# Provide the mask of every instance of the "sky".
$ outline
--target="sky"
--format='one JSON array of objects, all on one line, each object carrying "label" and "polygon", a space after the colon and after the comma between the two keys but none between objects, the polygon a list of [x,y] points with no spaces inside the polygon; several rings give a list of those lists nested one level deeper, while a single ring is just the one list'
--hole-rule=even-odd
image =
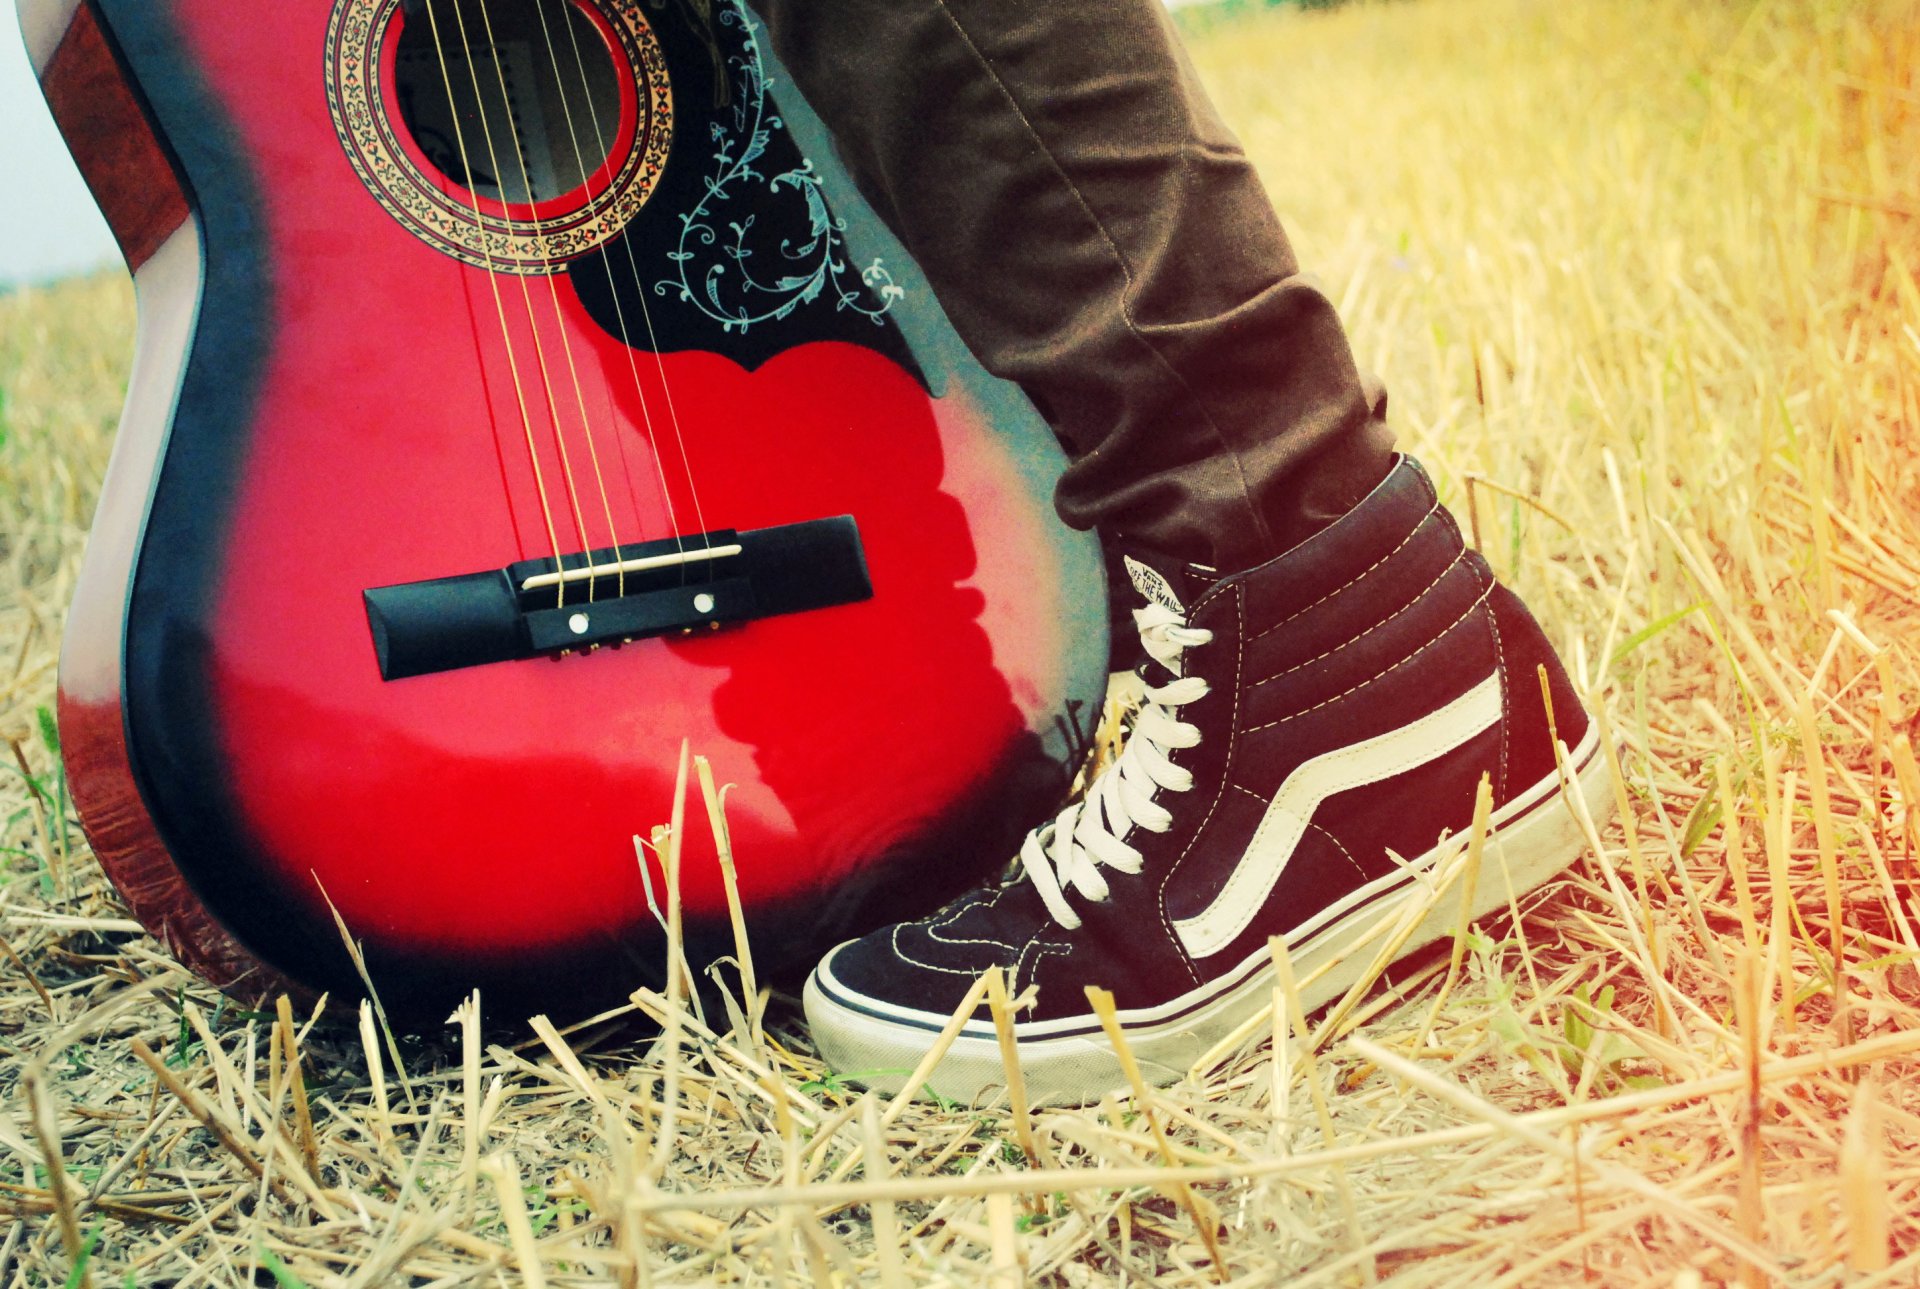
[{"label": "sky", "polygon": [[79,176],[52,121],[27,60],[12,3],[0,0],[0,287],[41,282],[120,262],[111,234]]}]

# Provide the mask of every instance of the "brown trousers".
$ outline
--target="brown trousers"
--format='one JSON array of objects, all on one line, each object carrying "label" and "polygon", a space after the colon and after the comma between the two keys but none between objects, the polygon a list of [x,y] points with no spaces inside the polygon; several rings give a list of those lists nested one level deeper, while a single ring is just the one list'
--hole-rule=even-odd
[{"label": "brown trousers", "polygon": [[1366,393],[1335,310],[1319,288],[1303,278],[1259,178],[1201,88],[1160,0],[753,0],[788,71],[834,135],[843,160],[870,203],[917,259],[958,332],[989,371],[1022,385],[1073,457],[1055,497],[1063,520],[1163,554],[1235,572],[1278,554],[1349,508],[1385,474],[1392,458],[1382,396]]}]

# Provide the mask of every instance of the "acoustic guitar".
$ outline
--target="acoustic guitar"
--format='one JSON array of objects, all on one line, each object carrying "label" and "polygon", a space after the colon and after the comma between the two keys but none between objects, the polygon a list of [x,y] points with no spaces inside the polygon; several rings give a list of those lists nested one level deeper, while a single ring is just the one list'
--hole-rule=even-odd
[{"label": "acoustic guitar", "polygon": [[[94,849],[135,915],[192,969],[244,999],[287,987],[359,993],[349,937],[392,1015],[431,1020],[476,986],[490,1009],[584,1011],[664,975],[665,872],[645,839],[668,816],[683,739],[723,781],[741,903],[761,964],[801,966],[839,936],[939,901],[999,865],[1063,789],[1105,681],[1107,632],[1101,561],[1093,539],[1060,526],[1048,502],[1063,454],[1023,397],[973,364],[906,254],[859,199],[747,9],[725,0],[378,0],[20,0],[21,24],[50,108],[135,273],[140,328],[126,407],[64,641],[59,716],[73,795]],[[693,956],[732,950],[725,882],[696,797],[685,835],[678,891]]]}]

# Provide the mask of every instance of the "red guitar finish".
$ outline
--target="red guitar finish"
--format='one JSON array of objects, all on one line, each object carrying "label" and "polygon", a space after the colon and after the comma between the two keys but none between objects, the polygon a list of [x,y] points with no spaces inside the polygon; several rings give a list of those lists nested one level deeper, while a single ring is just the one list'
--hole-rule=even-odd
[{"label": "red guitar finish", "polygon": [[[514,1007],[579,1009],[659,977],[663,944],[633,840],[667,818],[681,740],[711,759],[726,798],[742,893],[762,958],[797,965],[832,937],[958,889],[997,864],[1063,785],[1070,748],[1043,739],[1076,704],[1091,714],[1106,660],[1097,552],[1054,520],[1045,494],[1058,452],[1024,402],[968,365],[906,264],[848,190],[834,190],[819,290],[787,310],[705,309],[760,262],[726,255],[729,224],[816,192],[714,188],[730,161],[712,121],[747,125],[767,66],[741,10],[716,25],[729,92],[697,77],[714,60],[693,23],[623,0],[490,0],[499,11],[575,24],[619,74],[617,98],[603,97],[612,146],[569,179],[463,187],[428,159],[433,131],[400,120],[410,55],[401,38],[426,10],[357,0],[288,0],[242,21],[217,0],[22,0],[50,104],[137,271],[142,350],[63,656],[61,720],[74,796],[100,857],[138,915],[198,971],[246,996],[292,981],[354,993],[330,906],[362,945],[388,1007],[424,1018],[475,985]],[[596,650],[381,679],[362,593],[705,529],[759,529],[846,514],[855,517],[874,593],[867,600]],[[730,947],[720,872],[704,824],[687,828],[681,892],[695,952]],[[773,142],[799,155],[805,105],[781,97]],[[432,234],[463,215],[507,233],[461,246]],[[356,92],[386,134],[354,161]],[[801,234],[772,243],[791,259],[822,226],[803,205]],[[439,22],[483,12],[477,1],[434,0]],[[528,244],[553,260],[532,272],[505,267]],[[889,252],[863,276],[847,243]]]}]

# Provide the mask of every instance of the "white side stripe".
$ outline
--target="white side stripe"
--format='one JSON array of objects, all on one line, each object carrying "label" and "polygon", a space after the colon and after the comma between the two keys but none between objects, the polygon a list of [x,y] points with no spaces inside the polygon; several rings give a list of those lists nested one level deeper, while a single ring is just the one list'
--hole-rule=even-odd
[{"label": "white side stripe", "polygon": [[1245,853],[1220,892],[1203,912],[1173,924],[1189,956],[1202,959],[1224,949],[1245,930],[1273,891],[1317,808],[1329,797],[1408,772],[1457,749],[1496,723],[1502,714],[1500,678],[1497,671],[1463,695],[1443,707],[1400,728],[1313,758],[1293,769],[1274,796]]}]

